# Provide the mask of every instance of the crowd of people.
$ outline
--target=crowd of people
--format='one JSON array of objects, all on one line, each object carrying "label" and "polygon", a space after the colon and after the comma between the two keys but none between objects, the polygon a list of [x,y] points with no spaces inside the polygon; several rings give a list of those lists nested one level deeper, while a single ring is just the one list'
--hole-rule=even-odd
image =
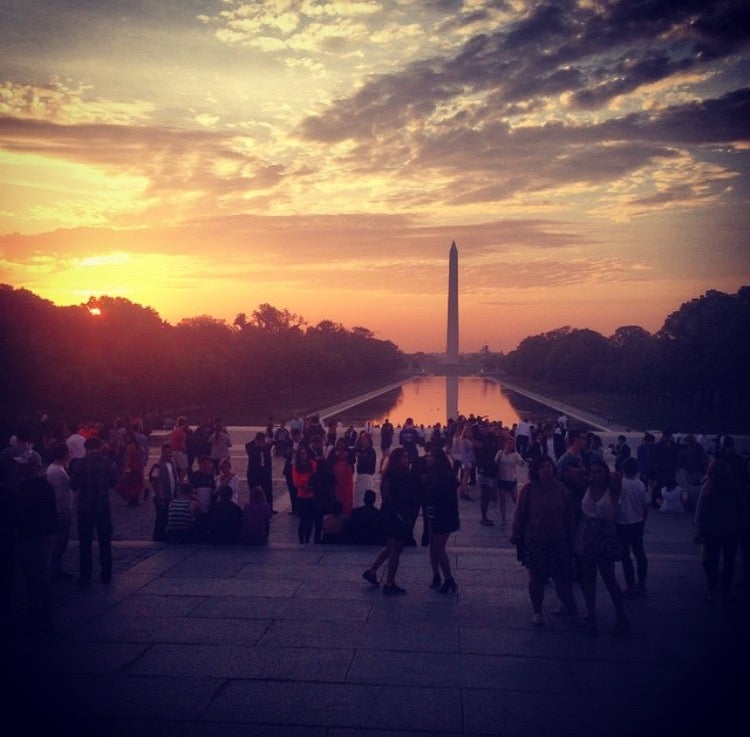
[{"label": "crowd of people", "polygon": [[[513,516],[509,537],[528,572],[533,625],[541,625],[545,585],[551,578],[560,601],[559,616],[573,616],[593,632],[597,631],[596,578],[600,575],[615,611],[614,633],[627,633],[626,599],[647,593],[648,561],[642,538],[650,509],[668,510],[675,496],[694,515],[710,600],[732,594],[736,550],[742,550],[746,586],[750,559],[750,463],[734,449],[732,437],[676,436],[666,429],[658,440],[649,432],[633,450],[623,434],[605,450],[598,434],[568,427],[567,417],[539,424],[523,419],[513,426],[472,415],[425,428],[409,418],[396,428],[388,419],[379,427],[380,459],[374,448],[372,426],[358,431],[351,425],[340,434],[337,422],[322,423],[315,415],[269,425],[245,443],[247,503],[240,502],[240,478],[232,466],[230,434],[221,419],[208,419],[194,428],[181,416],[171,426],[156,462],[148,467],[149,441],[141,420],[115,420],[109,427],[89,422],[39,438],[20,429],[0,456],[2,543],[2,608],[9,611],[11,578],[17,555],[26,580],[32,619],[44,627],[49,621],[52,581],[73,580],[75,574],[62,570],[72,522],[76,518],[79,541],[78,584],[88,586],[93,578],[92,541],[97,534],[101,582],[108,583],[112,576],[110,491],[114,490],[131,507],[151,499],[154,506],[153,540],[175,544],[196,543],[266,545],[275,510],[273,460],[281,466],[300,544],[361,544],[381,547],[363,576],[373,587],[382,584],[385,596],[406,593],[396,581],[401,553],[406,546],[416,546],[415,523],[422,518],[422,546],[429,548],[430,587],[446,595],[458,589],[446,550],[449,536],[460,528],[460,506],[478,501],[482,527],[505,527]],[[573,585],[580,586],[586,614],[580,616]],[[620,562],[626,587],[618,585],[616,563]],[[528,480],[519,490],[519,470],[526,468]],[[500,520],[490,518],[490,506],[496,505]]]}]

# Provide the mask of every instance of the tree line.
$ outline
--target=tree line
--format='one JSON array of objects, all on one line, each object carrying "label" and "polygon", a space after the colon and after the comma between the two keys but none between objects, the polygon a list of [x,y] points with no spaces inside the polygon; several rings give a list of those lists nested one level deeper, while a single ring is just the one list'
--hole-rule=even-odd
[{"label": "tree line", "polygon": [[500,359],[498,365],[503,375],[517,377],[566,391],[584,389],[604,393],[632,402],[663,407],[697,427],[703,424],[726,423],[718,429],[728,429],[727,425],[748,427],[748,411],[750,404],[750,287],[744,286],[734,295],[712,290],[683,304],[680,309],[668,316],[660,330],[653,334],[638,326],[622,326],[607,338],[594,330],[565,327],[525,338],[516,349]]},{"label": "tree line", "polygon": [[57,306],[25,289],[0,284],[0,385],[3,389],[1,424],[11,425],[21,417],[45,413],[75,421],[119,415],[140,417],[188,412],[218,414],[234,411],[233,423],[263,424],[276,405],[295,406],[302,412],[321,399],[320,387],[377,386],[398,373],[403,365],[403,355],[392,342],[376,339],[371,331],[361,326],[350,329],[329,320],[308,326],[300,316],[264,303],[249,315],[241,312],[231,324],[207,315],[188,318],[173,326],[161,319],[156,311],[120,297],[103,296],[78,306]]}]

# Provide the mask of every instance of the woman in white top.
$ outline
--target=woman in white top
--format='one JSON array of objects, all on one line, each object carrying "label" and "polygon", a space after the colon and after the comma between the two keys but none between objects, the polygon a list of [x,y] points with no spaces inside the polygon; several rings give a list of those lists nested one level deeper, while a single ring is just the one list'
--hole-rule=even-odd
[{"label": "woman in white top", "polygon": [[460,462],[460,484],[459,489],[461,498],[472,502],[475,499],[469,494],[468,487],[472,471],[476,464],[476,460],[473,448],[472,426],[466,423],[461,432],[455,434],[452,446],[452,454],[454,461]]},{"label": "woman in white top", "polygon": [[629,630],[629,623],[625,613],[622,591],[615,576],[615,562],[621,559],[621,544],[617,537],[615,523],[620,504],[621,477],[619,473],[611,475],[607,464],[602,460],[593,460],[589,469],[590,484],[585,493],[581,503],[581,516],[576,534],[575,551],[581,561],[581,586],[587,609],[587,623],[592,634],[596,634],[596,579],[599,572],[613,602],[616,612],[616,621],[612,634],[626,634]]},{"label": "woman in white top", "polygon": [[494,459],[498,469],[498,496],[502,525],[506,525],[506,498],[509,493],[512,500],[517,505],[517,490],[518,484],[517,469],[525,464],[521,456],[516,449],[515,439],[510,435],[505,441],[504,448],[498,451]]},{"label": "woman in white top", "polygon": [[232,445],[230,436],[225,427],[218,423],[215,430],[211,435],[209,439],[211,444],[209,455],[216,473],[219,473],[219,467],[222,461],[230,459],[230,449]]},{"label": "woman in white top", "polygon": [[219,473],[216,478],[216,487],[217,491],[226,486],[232,489],[231,501],[241,508],[239,500],[239,484],[240,480],[238,475],[233,471],[231,462],[226,459],[220,462],[219,467]]}]

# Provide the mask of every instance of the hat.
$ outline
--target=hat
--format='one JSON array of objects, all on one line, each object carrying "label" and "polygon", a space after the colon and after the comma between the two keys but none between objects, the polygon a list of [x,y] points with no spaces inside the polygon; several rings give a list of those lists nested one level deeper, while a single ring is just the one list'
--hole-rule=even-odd
[{"label": "hat", "polygon": [[33,465],[41,467],[42,465],[42,459],[39,453],[35,451],[31,450],[27,450],[27,451],[15,457],[14,459],[17,463],[24,464]]}]

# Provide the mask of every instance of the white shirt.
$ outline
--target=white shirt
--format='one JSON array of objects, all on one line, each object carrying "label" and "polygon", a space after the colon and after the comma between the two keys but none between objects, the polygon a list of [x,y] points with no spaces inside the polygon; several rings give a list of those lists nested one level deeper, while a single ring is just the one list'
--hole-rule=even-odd
[{"label": "white shirt", "polygon": [[63,465],[53,462],[47,467],[46,476],[48,481],[55,491],[56,507],[57,514],[63,514],[72,515],[74,503],[74,497],[73,492],[70,487],[68,474]]},{"label": "white shirt", "polygon": [[518,421],[516,428],[516,436],[525,436],[530,437],[531,433],[530,425],[524,421]]},{"label": "white shirt", "polygon": [[68,448],[71,460],[74,459],[82,459],[85,455],[85,439],[82,435],[75,433],[69,436],[66,440],[66,444]]},{"label": "white shirt", "polygon": [[644,521],[644,510],[647,504],[646,497],[646,490],[642,481],[637,478],[623,478],[619,509],[617,514],[616,521],[618,524],[627,525],[638,523]]},{"label": "white shirt", "polygon": [[523,465],[523,459],[517,451],[507,453],[502,450],[495,455],[495,461],[498,467],[498,478],[503,481],[513,481],[517,480],[517,468]]},{"label": "white shirt", "polygon": [[217,491],[222,486],[227,486],[232,489],[232,494],[231,501],[238,506],[240,506],[238,493],[240,480],[238,474],[233,474],[227,482],[222,483],[220,474],[216,476],[216,485]]},{"label": "white shirt", "polygon": [[608,491],[596,502],[590,495],[590,488],[587,489],[581,503],[581,509],[583,514],[590,517],[614,521],[617,515],[619,504],[613,501],[611,495]]}]

